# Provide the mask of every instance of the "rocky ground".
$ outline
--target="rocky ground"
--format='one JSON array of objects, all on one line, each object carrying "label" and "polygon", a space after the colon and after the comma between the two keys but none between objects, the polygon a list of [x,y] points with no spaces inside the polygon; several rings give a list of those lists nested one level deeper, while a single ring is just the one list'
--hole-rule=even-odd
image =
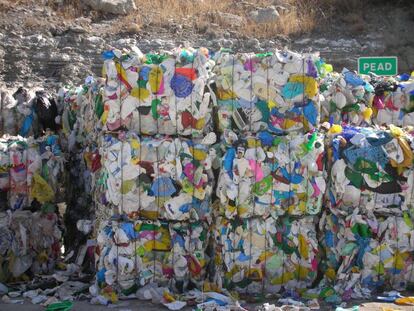
[{"label": "rocky ground", "polygon": [[[80,84],[89,73],[99,75],[102,62],[100,55],[102,50],[112,47],[121,48],[136,45],[144,52],[173,48],[178,45],[205,46],[214,49],[222,47],[231,48],[235,51],[249,51],[262,52],[274,47],[286,47],[300,51],[320,51],[322,56],[339,70],[344,66],[356,70],[356,59],[362,55],[395,55],[399,57],[399,71],[404,72],[414,69],[414,6],[408,1],[402,1],[400,5],[394,5],[400,1],[374,1],[362,12],[355,11],[359,6],[337,10],[331,5],[328,13],[323,12],[324,6],[317,8],[322,12],[312,16],[312,23],[308,20],[299,20],[299,25],[293,24],[286,28],[289,19],[282,19],[284,12],[294,11],[295,1],[272,1],[278,5],[270,7],[260,7],[261,2],[233,1],[236,13],[241,15],[218,11],[210,7],[202,7],[207,10],[195,20],[182,15],[176,20],[167,16],[160,18],[160,11],[145,11],[137,4],[137,11],[126,7],[130,12],[126,15],[101,12],[109,7],[102,6],[96,11],[84,3],[97,4],[114,1],[104,0],[90,0],[82,2],[66,0],[56,1],[44,0],[32,1],[24,0],[18,1],[0,0],[0,84],[5,84],[9,87],[43,85],[53,88],[61,84]],[[77,2],[77,10],[70,11],[71,2]],[[268,28],[279,22],[280,27]],[[120,2],[131,2],[124,0],[116,0]],[[386,3],[377,6],[377,2]],[[297,17],[301,11],[295,11]],[[162,11],[162,6],[155,9]],[[201,0],[186,0],[196,2]]]}]

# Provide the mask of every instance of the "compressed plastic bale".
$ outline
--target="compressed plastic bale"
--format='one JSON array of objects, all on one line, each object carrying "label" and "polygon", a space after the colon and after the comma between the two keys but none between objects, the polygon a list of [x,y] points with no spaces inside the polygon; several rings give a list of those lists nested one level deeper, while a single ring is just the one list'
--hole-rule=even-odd
[{"label": "compressed plastic bale", "polygon": [[359,209],[355,209],[353,214],[343,217],[337,216],[329,212],[322,214],[320,225],[320,243],[325,254],[321,266],[327,286],[331,286],[336,293],[344,300],[363,298],[369,298],[375,291],[387,289],[404,290],[413,282],[413,264],[412,251],[413,245],[411,238],[414,229],[412,215],[406,212],[399,216],[383,216],[371,214],[360,214]]},{"label": "compressed plastic bale", "polygon": [[362,284],[367,286],[372,286],[372,280],[383,280],[385,287],[401,291],[408,289],[414,283],[414,275],[413,252],[414,246],[412,238],[414,231],[413,221],[414,219],[412,213],[408,212],[403,212],[402,216],[392,216],[378,217],[378,244],[375,244],[370,253],[366,252],[363,257],[363,263],[367,270],[362,270]]},{"label": "compressed plastic bale", "polygon": [[374,96],[374,88],[370,83],[370,78],[367,76],[360,76],[344,68],[344,70],[340,73],[333,72],[325,76],[320,82],[320,92],[322,96],[321,105],[321,122],[328,122],[340,124],[343,123],[359,126],[364,126],[372,124],[372,119],[373,113],[372,104]]},{"label": "compressed plastic bale", "polygon": [[[134,223],[130,222],[120,223],[112,222],[103,227],[97,238],[100,255],[97,270],[97,280],[99,285],[103,288],[109,286],[114,288],[118,287],[122,290],[127,290],[135,285],[135,279],[138,279],[142,260],[141,256],[146,253],[149,254],[156,246],[160,249],[169,250],[171,242],[168,232],[168,227],[162,226],[151,222],[147,223],[138,222]],[[155,268],[155,260],[151,262]]]},{"label": "compressed plastic bale", "polygon": [[[62,181],[64,173],[64,161],[65,163],[64,155],[61,149],[58,136],[48,133],[45,135],[37,138],[33,147],[29,149],[29,153],[32,148],[36,155],[36,161],[38,161],[39,154],[42,160],[39,173],[48,184],[51,189],[54,193],[54,199],[57,200],[62,196],[61,189]],[[29,177],[31,174],[31,167],[32,163],[29,157],[28,167],[29,169]],[[52,203],[52,201],[47,201]]]},{"label": "compressed plastic bale", "polygon": [[117,137],[110,135],[103,136],[101,146],[101,158],[102,168],[96,177],[98,196],[98,205],[105,209],[113,208],[113,214],[123,214],[133,219],[139,216],[149,219],[160,219],[184,221],[189,220],[209,220],[211,216],[211,199],[213,188],[212,162],[215,157],[215,150],[209,147],[215,140],[215,136],[212,132],[214,140],[192,140],[180,138],[158,137],[141,137],[134,133],[128,132]]},{"label": "compressed plastic bale", "polygon": [[[379,223],[379,235],[382,236],[382,243],[381,247],[375,250],[379,254],[381,265],[377,267],[384,266],[385,272],[389,280],[390,287],[400,291],[408,289],[414,282],[414,259],[413,255],[414,245],[413,237],[414,231],[414,226],[413,224],[414,218],[411,210],[410,212],[403,212],[402,216],[385,217],[387,218]],[[391,255],[388,259],[382,252],[385,247],[390,250]],[[382,271],[376,267],[375,265],[372,270]]]},{"label": "compressed plastic bale", "polygon": [[[376,244],[374,236],[377,234],[378,222],[368,222],[366,215],[358,215],[359,210],[356,208],[353,214],[344,218],[328,213],[324,213],[319,224],[321,233],[320,240],[324,254],[321,266],[327,285],[332,287],[335,292],[344,300],[349,300],[353,295],[356,299],[360,291],[360,287],[355,285],[361,283],[361,271],[363,267],[362,259],[367,248]],[[371,279],[372,285],[383,282],[383,279]],[[374,262],[380,263],[379,259]]]},{"label": "compressed plastic bale", "polygon": [[378,125],[384,125],[393,124],[399,126],[412,126],[414,123],[414,80],[412,76],[403,82],[400,77],[376,77],[371,83],[375,91],[375,95],[373,99],[374,119],[374,123]]},{"label": "compressed plastic bale", "polygon": [[[177,292],[183,292],[188,288],[194,287],[201,288],[205,278],[207,265],[209,261],[209,257],[206,253],[209,237],[209,230],[207,224],[197,223],[191,223],[177,222],[165,224],[168,230],[169,237],[171,241],[170,248],[164,249],[156,244],[152,245],[149,243],[150,253],[146,247],[145,253],[141,247],[138,251],[142,257],[142,264],[140,276],[140,284],[144,285],[150,282],[154,282],[167,285]],[[154,261],[157,263],[154,267]]]},{"label": "compressed plastic bale", "polygon": [[61,238],[61,232],[58,226],[57,215],[51,211],[39,212],[33,213],[29,211],[17,211],[13,213],[0,213],[1,225],[1,255],[2,268],[0,273],[3,282],[9,281],[13,278],[19,278],[24,274],[49,274],[54,270],[55,264],[59,256],[60,247],[59,242]]},{"label": "compressed plastic bale", "polygon": [[173,254],[179,254],[185,258],[187,264],[181,270],[181,277],[178,276],[178,270],[174,273],[176,274],[174,287],[181,292],[187,288],[191,288],[190,283],[198,288],[202,288],[207,272],[207,267],[210,260],[211,254],[209,254],[207,249],[209,245],[210,235],[210,229],[208,224],[199,222],[193,223],[184,223],[170,223],[169,227],[173,248]]},{"label": "compressed plastic bale", "polygon": [[[273,230],[274,234],[276,231],[275,219],[271,218],[264,220],[258,218],[252,219],[229,220],[224,218],[218,217],[215,224],[214,233],[215,241],[216,245],[215,258],[216,273],[215,280],[218,284],[221,287],[245,293],[256,294],[262,292],[265,280],[264,279],[263,269],[265,254],[266,250],[270,250],[274,245],[269,233],[267,231]],[[281,290],[279,285],[276,290]]]},{"label": "compressed plastic bale", "polygon": [[64,160],[58,141],[58,136],[49,134],[36,139],[6,136],[0,139],[1,174],[0,183],[0,188],[6,203],[3,207],[8,207],[12,210],[16,210],[31,205],[35,199],[42,204],[48,202],[52,203],[57,199],[55,195],[60,195],[60,187],[62,179]]},{"label": "compressed plastic bale", "polygon": [[316,278],[318,265],[317,256],[319,251],[316,235],[315,221],[313,217],[298,219],[283,217],[277,220],[271,217],[264,219],[260,218],[229,220],[219,217],[214,228],[214,233],[216,252],[215,264],[216,268],[215,280],[219,286],[245,294],[275,293],[284,290],[298,290],[310,287]]},{"label": "compressed plastic bale", "polygon": [[263,131],[256,134],[238,135],[227,130],[224,134],[224,143],[225,151],[222,162],[222,167],[218,178],[216,194],[219,200],[219,213],[229,219],[237,216],[243,218],[270,215],[276,218],[281,215],[315,215],[320,211],[326,186],[323,174],[323,167],[324,145],[323,136],[314,131],[307,134],[293,134],[286,136],[276,136]]},{"label": "compressed plastic bale", "polygon": [[75,148],[75,144],[79,144],[85,146],[96,141],[101,130],[102,125],[98,121],[103,112],[103,89],[104,83],[101,78],[96,80],[92,77],[87,77],[83,85],[77,87],[63,88],[59,89],[59,100],[63,108],[61,119],[62,126],[61,135],[65,144],[65,150],[71,151]]},{"label": "compressed plastic bale", "polygon": [[294,131],[305,132],[318,127],[319,123],[319,94],[317,82],[318,72],[315,62],[319,60],[318,56],[309,54],[303,55],[287,51],[276,50],[265,54],[255,54],[249,53],[233,54],[223,50],[215,54],[216,65],[213,69],[215,77],[218,124],[220,130],[229,129],[236,131],[247,131],[257,132],[263,130],[268,130],[275,133],[289,132]]},{"label": "compressed plastic bale", "polygon": [[142,53],[131,52],[122,56],[116,51],[109,51],[104,63],[103,72],[106,82],[104,93],[104,111],[100,119],[103,125],[103,129],[111,131],[124,128],[148,135],[158,134],[199,136],[208,132],[212,125],[211,113],[212,107],[207,83],[212,65],[207,49],[203,48],[196,50],[191,48],[187,49],[178,48],[168,53],[143,55]]},{"label": "compressed plastic bale", "polygon": [[[7,191],[8,206],[13,210],[16,210],[29,204],[30,190],[29,190],[27,177],[28,177],[27,167],[28,161],[29,146],[24,139],[17,138],[5,139],[1,142],[5,144],[4,149],[6,150],[2,155],[2,159],[4,156],[4,169],[8,171],[8,185],[4,179],[3,187],[4,186],[3,190]],[[33,162],[38,168],[39,163],[38,155],[34,153],[29,153],[32,155]]]},{"label": "compressed plastic bale", "polygon": [[320,83],[320,92],[322,96],[321,105],[321,120],[333,123],[344,123],[357,126],[366,126],[371,124],[384,125],[393,124],[399,126],[409,126],[413,124],[414,117],[413,110],[414,105],[412,101],[414,86],[414,80],[410,76],[403,80],[401,76],[381,77],[375,76],[359,75],[344,68],[341,73],[332,72],[324,76]]},{"label": "compressed plastic bale", "polygon": [[98,248],[100,252],[97,275],[97,282],[104,292],[110,288],[118,290],[125,294],[137,287],[141,287],[154,282],[163,286],[168,286],[178,292],[184,292],[191,283],[191,287],[196,286],[200,288],[204,279],[209,258],[205,253],[209,237],[209,229],[207,225],[200,222],[191,224],[178,222],[173,223],[154,221],[138,221],[133,222],[108,223],[103,228],[98,237]]},{"label": "compressed plastic bale", "polygon": [[413,147],[412,142],[413,138],[410,132],[390,125],[388,129],[363,128],[347,126],[340,128],[338,133],[327,136],[327,143],[329,147],[327,151],[328,157],[329,186],[327,195],[328,207],[344,215],[350,214],[356,207],[369,211],[389,213],[393,211],[397,213],[403,210],[408,210],[413,201]]},{"label": "compressed plastic bale", "polygon": [[[285,257],[282,273],[278,271],[273,274],[274,277],[273,282],[282,282],[285,289],[294,290],[300,288],[304,288],[311,287],[317,276],[319,247],[317,241],[315,219],[314,217],[306,217],[299,219],[283,217],[277,221],[278,228],[277,229],[276,245],[280,251],[284,251]],[[272,266],[268,267],[269,275],[272,275],[270,271]],[[282,240],[279,239],[282,235]]]},{"label": "compressed plastic bale", "polygon": [[48,211],[45,207],[44,212],[34,213],[30,224],[31,228],[31,244],[36,251],[36,256],[32,267],[32,271],[37,274],[42,273],[50,273],[54,270],[54,266],[58,259],[60,254],[60,242],[62,235],[61,231],[58,226],[58,217],[54,210],[54,208]]}]

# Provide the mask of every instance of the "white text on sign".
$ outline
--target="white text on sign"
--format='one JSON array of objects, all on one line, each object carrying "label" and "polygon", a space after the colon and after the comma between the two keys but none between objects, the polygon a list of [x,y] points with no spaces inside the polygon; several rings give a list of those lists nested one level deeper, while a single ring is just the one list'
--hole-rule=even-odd
[{"label": "white text on sign", "polygon": [[390,63],[364,63],[363,65],[363,69],[366,70],[373,71],[373,72],[377,70],[391,70],[392,68],[392,64]]}]

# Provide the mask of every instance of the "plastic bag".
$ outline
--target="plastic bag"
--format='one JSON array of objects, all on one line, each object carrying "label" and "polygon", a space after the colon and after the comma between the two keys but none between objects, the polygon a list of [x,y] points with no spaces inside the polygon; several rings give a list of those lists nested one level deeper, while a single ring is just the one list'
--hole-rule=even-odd
[{"label": "plastic bag", "polygon": [[36,199],[41,203],[44,203],[49,201],[53,201],[54,197],[54,193],[52,189],[44,179],[38,174],[34,174],[33,177],[33,182],[31,190],[31,196]]}]

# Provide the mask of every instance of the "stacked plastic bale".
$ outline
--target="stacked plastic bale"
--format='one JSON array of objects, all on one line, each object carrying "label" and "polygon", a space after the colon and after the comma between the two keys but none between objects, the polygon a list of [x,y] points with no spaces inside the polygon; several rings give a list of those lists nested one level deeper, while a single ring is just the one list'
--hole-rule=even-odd
[{"label": "stacked plastic bale", "polygon": [[393,124],[399,126],[412,126],[414,123],[414,76],[410,76],[406,74],[394,77],[378,77],[372,78],[371,83],[375,91],[375,95],[373,99],[374,118],[373,119],[375,124],[380,125],[384,125]]},{"label": "stacked plastic bale", "polygon": [[213,63],[208,58],[208,50],[202,47],[198,50],[178,48],[170,52],[165,51],[161,54],[143,54],[137,49],[122,55],[120,51],[108,51],[103,54],[105,61],[103,73],[106,78],[104,110],[100,120],[104,130],[115,131],[123,128],[145,135],[152,135],[159,134],[198,137],[212,129],[210,96],[206,96],[207,79],[210,75],[210,69]]},{"label": "stacked plastic bale", "polygon": [[[112,222],[112,226],[126,226],[130,224],[137,232],[128,243],[138,249],[142,243],[147,244],[146,252],[134,252],[130,254],[132,261],[147,261],[152,258],[151,264],[138,264],[134,269],[134,273],[130,272],[120,277],[127,277],[132,283],[145,274],[148,281],[160,282],[167,278],[180,285],[172,286],[181,291],[191,281],[200,286],[203,279],[208,258],[204,253],[208,240],[208,226],[211,222],[210,207],[213,190],[211,164],[215,152],[209,152],[208,144],[196,143],[191,139],[160,137],[142,137],[132,132],[127,132],[124,137],[117,138],[112,135],[105,135],[102,139],[102,167],[97,182],[99,186],[96,196],[97,208],[100,212],[98,216],[101,220],[110,218],[120,220]],[[163,222],[170,242],[159,248],[154,240],[154,246],[139,235],[139,229],[133,224],[138,221],[154,225]],[[166,263],[165,269],[170,265],[175,269],[185,269],[160,278],[159,270],[153,271],[154,267],[162,267],[164,258],[171,255],[175,253],[175,260],[181,260],[181,262]],[[117,271],[114,261],[109,265],[102,265],[100,270]],[[103,229],[99,235],[107,235],[107,229]],[[151,234],[157,236],[156,227]],[[117,249],[117,243],[110,246]],[[105,260],[106,256],[101,256],[101,260]],[[149,237],[152,242],[154,237]]]},{"label": "stacked plastic bale", "polygon": [[414,281],[413,268],[413,255],[414,245],[412,239],[414,233],[412,204],[414,179],[413,168],[413,138],[412,133],[392,125],[386,129],[347,127],[340,129],[335,133],[327,136],[328,171],[329,177],[326,203],[329,208],[323,215],[320,222],[320,241],[325,254],[322,266],[325,276],[322,285],[325,292],[329,287],[332,295],[327,299],[338,300],[345,300],[353,298],[368,298],[374,290],[389,288],[401,290]]},{"label": "stacked plastic bale", "polygon": [[374,89],[371,83],[371,78],[368,76],[361,76],[344,68],[341,73],[331,72],[324,76],[320,82],[320,91],[322,96],[321,107],[321,121],[339,124],[348,124],[358,126],[366,126],[372,124],[372,117],[373,113],[372,104],[374,97]]},{"label": "stacked plastic bale", "polygon": [[213,70],[216,76],[216,95],[219,130],[232,129],[238,131],[251,131],[255,132],[266,130],[278,134],[285,132],[299,131],[304,132],[317,128],[319,124],[319,116],[320,106],[317,80],[318,74],[318,68],[317,64],[320,60],[317,54],[299,54],[288,51],[278,51],[262,54],[233,54],[223,50],[215,55],[216,65]]},{"label": "stacked plastic bale", "polygon": [[0,156],[1,170],[0,185],[2,197],[1,204],[1,214],[2,222],[0,227],[2,244],[2,279],[8,281],[21,277],[25,273],[30,270],[26,276],[33,276],[33,273],[51,273],[60,250],[59,245],[61,233],[58,224],[58,218],[55,205],[62,195],[62,179],[64,160],[58,141],[58,136],[49,134],[38,139],[6,136],[0,139]]},{"label": "stacked plastic bale", "polygon": [[315,130],[319,124],[319,97],[317,80],[319,56],[315,55],[302,55],[287,51],[262,54],[233,54],[221,51],[217,56],[216,66],[214,67],[219,129],[223,132],[221,143],[223,150],[222,168],[218,180],[216,193],[219,201],[215,225],[216,269],[215,280],[220,286],[245,294],[275,293],[285,290],[301,291],[311,286],[317,275],[318,244],[316,237],[315,216],[320,212],[325,186],[322,161],[324,150],[323,138]]},{"label": "stacked plastic bale", "polygon": [[175,292],[183,292],[192,288],[201,286],[204,280],[207,261],[205,250],[207,246],[209,234],[209,229],[206,223],[198,222],[172,222],[156,220],[152,221],[144,220],[124,221],[120,223],[106,223],[103,230],[98,236],[98,244],[102,253],[98,262],[100,268],[97,275],[98,284],[105,284],[102,290],[104,294],[115,293],[112,287],[118,287],[120,295],[128,295],[135,292],[138,288],[152,283],[156,283]]},{"label": "stacked plastic bale", "polygon": [[311,286],[317,275],[318,261],[318,247],[315,224],[316,220],[314,216],[319,214],[322,204],[322,199],[326,187],[323,174],[323,158],[324,150],[323,137],[316,132],[303,135],[273,136],[266,132],[262,132],[239,138],[232,132],[224,135],[227,147],[223,159],[223,167],[218,180],[217,195],[220,201],[215,231],[216,247],[217,282],[222,286],[244,293],[280,292],[282,290],[300,290]]},{"label": "stacked plastic bale", "polygon": [[178,292],[201,286],[204,280],[209,257],[206,253],[210,232],[211,216],[210,212],[214,182],[212,163],[215,158],[215,150],[211,148],[216,141],[216,135],[209,131],[212,127],[210,93],[207,86],[210,62],[207,49],[177,49],[171,52],[144,55],[137,50],[122,55],[116,50],[105,52],[104,72],[106,81],[103,102],[104,110],[100,118],[102,129],[98,142],[102,168],[94,174],[95,186],[94,196],[98,226],[98,263],[97,282],[102,294],[111,299],[118,293],[126,295],[151,282],[158,283]]}]

